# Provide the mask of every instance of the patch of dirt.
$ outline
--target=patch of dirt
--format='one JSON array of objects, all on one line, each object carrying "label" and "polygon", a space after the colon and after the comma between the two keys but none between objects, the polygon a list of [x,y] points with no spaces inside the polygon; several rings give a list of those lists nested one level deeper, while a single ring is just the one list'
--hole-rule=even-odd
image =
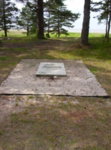
[{"label": "patch of dirt", "polygon": [[[5,43],[4,47],[7,48],[5,47],[13,49],[14,48],[27,48],[31,50],[37,48],[39,50],[63,50],[65,51],[71,49],[69,50],[74,49],[75,46],[76,48],[76,44],[71,47],[69,47],[69,44],[73,42],[72,41],[68,42],[70,41],[55,40],[45,40],[47,41],[43,41],[29,42],[31,41],[27,42],[19,42],[21,43],[15,42],[13,43],[9,42]],[[77,43],[77,47],[78,49],[78,45]]]},{"label": "patch of dirt", "polygon": [[105,149],[110,150],[111,146],[110,142],[111,140],[110,120],[111,116],[111,106],[108,104],[111,103],[111,99],[98,99],[94,98],[89,100],[88,98],[61,97],[50,96],[46,95],[42,96],[35,96],[31,95],[23,96],[15,96],[17,95],[10,96],[6,96],[4,95],[0,97],[0,146],[1,150],[16,150],[14,149],[21,150],[32,150],[30,149],[36,150],[38,147],[38,150],[47,150],[51,149],[56,150],[75,150],[79,149],[84,150],[101,149]]}]

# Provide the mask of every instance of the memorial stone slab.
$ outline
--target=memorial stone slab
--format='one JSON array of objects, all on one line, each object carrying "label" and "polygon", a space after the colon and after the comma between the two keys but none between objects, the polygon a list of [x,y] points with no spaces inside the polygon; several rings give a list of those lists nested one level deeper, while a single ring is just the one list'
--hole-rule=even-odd
[{"label": "memorial stone slab", "polygon": [[37,71],[36,75],[39,76],[66,76],[66,71],[65,70],[64,63],[57,63],[45,62],[41,62]]}]

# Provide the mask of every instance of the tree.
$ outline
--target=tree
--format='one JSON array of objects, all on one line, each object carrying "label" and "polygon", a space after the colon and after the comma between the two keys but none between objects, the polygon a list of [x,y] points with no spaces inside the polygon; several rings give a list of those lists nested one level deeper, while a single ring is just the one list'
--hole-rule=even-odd
[{"label": "tree", "polygon": [[90,15],[90,0],[85,0],[84,9],[84,16],[82,29],[81,38],[81,44],[84,45],[88,45],[88,41],[89,29]]},{"label": "tree", "polygon": [[44,23],[43,10],[43,0],[38,0],[37,3],[38,9],[37,13],[38,15],[37,20],[38,18],[38,29],[37,38],[40,39],[44,39]]},{"label": "tree", "polygon": [[[73,22],[78,18],[79,14],[75,14],[70,11],[66,9],[63,2],[65,1],[63,0],[47,0],[47,1],[43,3],[43,0],[32,0],[32,3],[34,3],[36,8],[35,10],[37,14],[37,28],[38,32],[37,34],[37,38],[42,39],[44,38],[44,28],[46,24],[48,28],[48,35],[51,30],[56,33],[57,33],[59,37],[61,33],[67,34],[67,29],[66,31],[63,27],[67,26],[68,27],[74,27],[72,26],[72,22]],[[47,22],[44,22],[44,14],[48,13],[48,16],[47,16],[45,21]],[[21,1],[26,1],[24,0],[18,0]],[[30,8],[30,5],[29,6]]]},{"label": "tree", "polygon": [[29,34],[32,30],[32,29],[36,29],[33,31],[36,32],[37,28],[37,13],[35,5],[29,2],[27,3],[26,4],[24,8],[23,6],[21,13],[20,11],[20,16],[17,18],[18,22],[18,28],[21,28],[26,30],[27,32],[27,37]]},{"label": "tree", "polygon": [[64,27],[73,27],[72,23],[78,19],[79,15],[77,12],[76,14],[71,12],[72,11],[67,10],[66,7],[63,2],[64,2],[64,0],[58,1],[59,0],[54,0],[52,1],[48,0],[46,4],[46,10],[47,14],[46,18],[47,32],[48,32],[47,34],[49,35],[49,32],[55,33],[59,36],[57,37],[60,37],[60,34],[66,34],[67,36],[68,32]]},{"label": "tree", "polygon": [[58,7],[63,6],[64,5],[63,1],[65,0],[47,0],[44,4],[44,10],[45,14],[44,12],[45,18],[45,31],[47,31],[47,35],[46,33],[47,37],[50,37],[49,33],[54,31],[52,29],[54,23],[52,19],[52,13],[56,12]]},{"label": "tree", "polygon": [[7,31],[11,28],[15,26],[16,20],[16,16],[18,11],[19,11],[17,7],[16,7],[14,3],[13,3],[9,0],[1,0],[0,3],[0,7],[1,5],[0,10],[0,29],[3,30],[4,30],[5,37],[7,37]]},{"label": "tree", "polygon": [[[33,0],[31,1],[34,5],[35,4],[37,16],[37,30],[38,30],[37,34],[37,38],[40,39],[44,39],[44,20],[43,7],[43,0]],[[27,2],[27,0],[18,0],[16,1],[23,2]]]},{"label": "tree", "polygon": [[52,19],[53,21],[53,32],[57,34],[59,38],[60,36],[60,34],[64,34],[67,35],[68,33],[68,31],[63,27],[68,27],[72,28],[73,27],[72,23],[74,23],[78,18],[79,14],[75,14],[68,10],[65,9],[67,8],[62,7],[64,8],[60,7],[62,8],[58,9],[58,11],[53,13]]},{"label": "tree", "polygon": [[107,39],[108,42],[109,40],[109,35],[111,23],[111,0],[104,0],[102,1],[96,2],[92,2],[92,5],[91,10],[95,12],[100,12],[100,15],[96,16],[99,22],[100,23],[104,23],[105,21],[106,27],[105,32],[106,30],[105,36]]},{"label": "tree", "polygon": [[2,40],[0,40],[0,48],[2,45]]}]

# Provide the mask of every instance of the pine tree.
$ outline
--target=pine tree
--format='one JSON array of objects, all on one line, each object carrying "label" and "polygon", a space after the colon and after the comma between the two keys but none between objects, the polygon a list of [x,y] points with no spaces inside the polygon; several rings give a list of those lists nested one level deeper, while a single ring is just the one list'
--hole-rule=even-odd
[{"label": "pine tree", "polygon": [[[31,1],[34,5],[35,4],[37,16],[37,30],[38,30],[37,34],[37,38],[40,39],[44,39],[44,15],[43,8],[44,10],[43,5],[43,0],[33,0]],[[23,2],[27,2],[27,0],[19,0],[17,1]]]},{"label": "pine tree", "polygon": [[27,32],[27,37],[29,34],[29,32],[30,34],[33,28],[35,33],[36,33],[37,29],[37,15],[36,11],[37,13],[35,5],[29,2],[27,3],[26,4],[24,8],[23,6],[21,13],[20,11],[20,16],[17,18],[18,22],[18,28],[23,29],[25,29]]},{"label": "pine tree", "polygon": [[60,36],[60,34],[64,34],[67,35],[68,33],[68,31],[63,27],[67,27],[71,28],[74,26],[72,25],[78,18],[79,14],[75,14],[68,10],[65,9],[67,8],[61,7],[62,8],[58,9],[58,11],[54,13],[53,14],[52,18],[53,22],[53,32],[57,34],[59,38]]},{"label": "pine tree", "polygon": [[[42,1],[44,0],[32,0],[32,3],[34,3],[36,8],[37,18],[37,28],[38,32],[37,34],[37,38],[42,39],[44,38],[44,28],[46,24],[47,26],[48,36],[50,31],[51,32],[57,33],[58,37],[59,37],[61,33],[67,34],[67,30],[64,28],[65,26],[68,27],[73,27],[72,24],[77,18],[78,20],[79,14],[75,14],[68,10],[66,8],[64,5],[64,0],[48,0],[45,2]],[[45,22],[44,19],[44,14],[47,15],[45,14],[49,15],[45,18]],[[26,1],[24,0],[18,0],[21,1]]]},{"label": "pine tree", "polygon": [[44,39],[44,20],[43,7],[43,0],[38,0],[37,3],[38,9],[37,13],[38,17],[37,15],[38,22],[37,20],[38,24],[38,29],[37,38],[40,39]]},{"label": "pine tree", "polygon": [[16,21],[16,17],[18,10],[19,12],[18,7],[17,9],[14,3],[13,3],[9,0],[1,0],[0,3],[0,29],[3,30],[4,30],[5,37],[7,37],[7,31],[12,28],[15,27]]},{"label": "pine tree", "polygon": [[52,32],[53,32],[53,25],[54,23],[52,17],[54,12],[55,14],[58,10],[57,11],[58,7],[59,7],[64,5],[63,1],[65,0],[47,0],[44,4],[44,10],[45,14],[44,12],[45,16],[45,30],[47,31],[47,35],[46,33],[47,37],[50,37],[49,33]]},{"label": "pine tree", "polygon": [[111,23],[111,0],[104,0],[102,1],[96,2],[92,2],[92,5],[91,10],[94,12],[100,12],[100,15],[96,16],[100,24],[101,23],[105,23],[106,25],[106,30],[105,28],[106,31],[105,36],[109,42],[109,35]]},{"label": "pine tree", "polygon": [[88,45],[88,41],[89,29],[90,15],[90,4],[91,0],[85,0],[84,9],[84,16],[82,29],[81,38],[81,44],[84,45]]},{"label": "pine tree", "polygon": [[49,6],[45,8],[47,8],[48,16],[46,18],[48,30],[47,31],[49,36],[49,32],[55,33],[59,36],[57,37],[60,37],[60,34],[66,34],[67,36],[68,32],[64,27],[73,27],[72,23],[76,21],[78,19],[79,15],[78,13],[75,14],[68,10],[67,9],[63,2],[64,2],[64,0],[58,1],[60,0],[53,0],[51,4],[50,0],[48,0],[46,6]]}]

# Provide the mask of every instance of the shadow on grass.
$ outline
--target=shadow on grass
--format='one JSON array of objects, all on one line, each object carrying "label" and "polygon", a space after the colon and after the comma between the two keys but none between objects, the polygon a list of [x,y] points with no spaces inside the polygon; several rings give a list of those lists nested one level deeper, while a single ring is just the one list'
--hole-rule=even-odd
[{"label": "shadow on grass", "polygon": [[34,38],[17,38],[3,42],[4,48],[1,49],[1,51],[5,49],[6,53],[3,54],[6,55],[7,55],[8,52],[13,55],[13,53],[19,55],[19,53],[22,54],[24,54],[25,52],[26,56],[25,57],[31,56],[31,55],[35,58],[57,59],[57,58],[60,59],[94,59],[107,60],[111,60],[111,51],[110,46],[111,48],[111,42],[109,43],[103,42],[104,39],[100,37],[98,38],[90,38],[89,41],[91,45],[87,47],[88,46],[82,46],[80,43],[80,39],[72,38],[63,38],[55,39],[41,40],[37,40],[37,39],[33,37]]},{"label": "shadow on grass", "polygon": [[73,41],[69,42],[70,41],[66,41],[67,44],[70,43],[69,49],[64,51],[57,51],[58,53],[58,55],[67,56],[65,57],[69,56],[69,58],[73,58],[88,59],[94,59],[107,60],[111,60],[111,42],[109,43],[104,42],[103,43],[102,38],[92,38],[90,39],[90,43],[91,45],[89,47],[83,46],[78,42],[78,39],[76,44],[75,41],[73,44]]}]

